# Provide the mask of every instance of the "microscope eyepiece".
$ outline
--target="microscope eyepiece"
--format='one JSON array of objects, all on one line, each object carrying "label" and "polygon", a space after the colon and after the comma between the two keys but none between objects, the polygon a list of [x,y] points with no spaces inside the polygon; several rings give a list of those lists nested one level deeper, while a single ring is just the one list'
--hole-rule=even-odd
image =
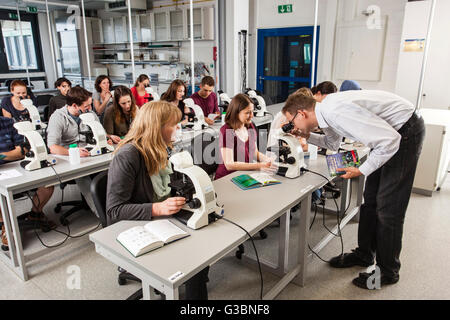
[{"label": "microscope eyepiece", "polygon": [[290,133],[294,128],[294,126],[292,122],[290,122],[282,126],[282,129],[284,133]]}]

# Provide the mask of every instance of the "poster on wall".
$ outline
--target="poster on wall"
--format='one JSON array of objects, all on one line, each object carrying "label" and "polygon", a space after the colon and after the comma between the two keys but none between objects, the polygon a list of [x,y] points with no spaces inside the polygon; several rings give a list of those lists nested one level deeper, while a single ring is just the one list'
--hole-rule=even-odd
[{"label": "poster on wall", "polygon": [[425,43],[425,39],[405,39],[403,49],[404,52],[422,52],[424,51]]}]

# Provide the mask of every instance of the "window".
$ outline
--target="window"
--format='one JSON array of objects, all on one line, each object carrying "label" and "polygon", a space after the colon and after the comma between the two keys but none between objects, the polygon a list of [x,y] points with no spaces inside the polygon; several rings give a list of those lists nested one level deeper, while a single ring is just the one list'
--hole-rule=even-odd
[{"label": "window", "polygon": [[11,70],[21,70],[26,68],[27,65],[29,69],[37,69],[37,64],[36,53],[34,43],[32,36],[31,23],[29,22],[21,22],[21,26],[18,21],[2,20],[0,22],[3,39],[7,55],[8,68]]},{"label": "window", "polygon": [[10,12],[1,10],[0,15],[0,46],[0,73],[17,72],[22,72],[27,68],[31,71],[42,71],[42,60],[39,39],[39,32],[37,24],[37,19],[36,15],[21,12],[21,23],[17,19],[11,18]]}]

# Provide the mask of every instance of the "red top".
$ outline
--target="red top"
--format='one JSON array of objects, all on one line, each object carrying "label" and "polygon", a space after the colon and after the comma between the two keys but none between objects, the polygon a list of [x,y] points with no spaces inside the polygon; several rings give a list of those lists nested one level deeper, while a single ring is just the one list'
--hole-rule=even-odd
[{"label": "red top", "polygon": [[191,97],[197,105],[201,107],[203,111],[205,117],[208,117],[209,114],[217,113],[219,112],[218,105],[217,97],[215,93],[213,91],[206,99],[201,97],[198,93],[199,92],[195,92]]},{"label": "red top", "polygon": [[[240,162],[251,163],[255,160],[255,149],[257,138],[257,132],[255,127],[253,123],[248,129],[248,138],[245,143],[236,135],[234,130],[227,124],[223,125],[220,130],[220,135],[219,140],[220,148],[228,148],[234,150],[234,162]],[[220,162],[218,167],[216,171],[215,179],[218,179],[234,172],[227,170],[223,160],[221,152],[220,153]]]},{"label": "red top", "polygon": [[137,91],[136,87],[132,87],[131,90],[132,93],[135,99],[136,104],[139,108],[146,103],[151,101],[152,100],[153,100],[150,94],[146,92],[144,96],[140,96]]}]

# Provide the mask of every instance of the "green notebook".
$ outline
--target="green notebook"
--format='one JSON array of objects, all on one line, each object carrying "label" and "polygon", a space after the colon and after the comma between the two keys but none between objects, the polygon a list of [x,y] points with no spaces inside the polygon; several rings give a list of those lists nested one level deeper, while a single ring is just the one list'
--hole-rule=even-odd
[{"label": "green notebook", "polygon": [[237,176],[231,179],[231,181],[237,185],[239,187],[244,190],[252,189],[275,184],[280,184],[281,182],[275,179],[271,176],[267,174],[263,173],[256,173],[252,174],[245,174]]}]

